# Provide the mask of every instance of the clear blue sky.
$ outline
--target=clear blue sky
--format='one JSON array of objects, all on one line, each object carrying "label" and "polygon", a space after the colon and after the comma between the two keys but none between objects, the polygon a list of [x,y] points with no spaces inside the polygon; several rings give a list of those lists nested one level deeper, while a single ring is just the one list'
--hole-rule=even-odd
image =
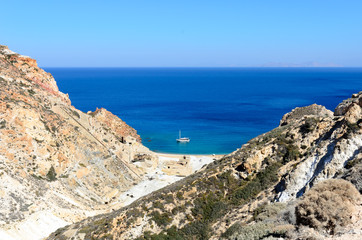
[{"label": "clear blue sky", "polygon": [[0,44],[8,45],[10,49],[37,59],[40,66],[45,67],[172,67],[205,67],[258,66],[269,62],[300,63],[311,61],[339,64],[345,66],[362,66],[362,0],[305,0],[301,1],[283,0],[251,0],[247,1],[237,0],[233,1],[223,0],[184,0],[180,1],[172,0],[142,0],[112,1],[72,0],[52,1],[2,0],[0,19]]}]

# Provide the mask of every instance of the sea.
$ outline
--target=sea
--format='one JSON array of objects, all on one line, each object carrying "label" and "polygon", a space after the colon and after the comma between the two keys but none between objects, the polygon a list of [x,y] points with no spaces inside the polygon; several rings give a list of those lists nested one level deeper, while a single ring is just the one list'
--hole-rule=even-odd
[{"label": "sea", "polygon": [[[326,108],[332,110],[343,100],[349,98],[352,94],[362,90],[362,68],[44,68],[54,76],[61,92],[69,93],[72,105],[84,112],[93,111],[97,108],[105,108],[113,113],[137,130],[142,139],[143,144],[153,151],[164,153],[193,154],[226,154],[234,151],[249,140],[278,126],[282,116],[295,108],[309,105],[314,103],[326,106]],[[179,130],[183,136],[191,139],[190,143],[177,143],[176,140],[179,136]]]}]

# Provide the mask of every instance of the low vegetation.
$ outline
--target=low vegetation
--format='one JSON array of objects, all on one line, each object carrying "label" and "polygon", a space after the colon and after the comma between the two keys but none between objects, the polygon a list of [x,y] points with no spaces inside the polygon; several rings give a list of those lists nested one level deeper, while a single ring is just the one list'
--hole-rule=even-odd
[{"label": "low vegetation", "polygon": [[300,132],[303,134],[306,134],[312,132],[315,128],[317,124],[320,121],[316,118],[310,117],[311,118],[307,118],[304,123],[300,128]]},{"label": "low vegetation", "polygon": [[57,175],[53,166],[51,166],[46,176],[48,181],[55,181],[57,179],[56,176]]},{"label": "low vegetation", "polygon": [[[248,177],[244,179],[236,177],[237,172],[246,170],[239,166],[235,166],[235,171],[223,167],[229,165],[233,158],[224,158],[222,162],[217,161],[207,167],[202,176],[195,176],[184,180],[182,188],[181,182],[177,188],[170,186],[169,191],[176,193],[173,201],[167,200],[170,196],[165,189],[163,196],[153,196],[154,199],[163,199],[163,201],[155,201],[150,209],[151,213],[150,225],[155,224],[164,230],[157,234],[152,234],[150,231],[137,239],[153,239],[208,239],[211,235],[213,231],[211,227],[213,223],[228,213],[251,201],[257,197],[259,193],[275,185],[279,180],[279,169],[286,162],[297,160],[301,155],[298,148],[288,134],[288,128],[291,126],[282,126],[264,135],[260,138],[253,139],[245,146],[243,150],[235,156],[239,161],[247,156],[250,152],[263,146],[267,143],[274,143],[280,146],[275,155],[263,162],[264,166],[257,171],[250,173]],[[171,219],[180,212],[185,214],[181,222],[181,227],[174,226]],[[271,226],[260,223],[265,229],[259,233],[255,233],[256,237],[265,234],[269,234],[274,231]],[[261,213],[256,214],[255,218],[261,218],[265,215],[270,215],[273,210],[269,209],[267,214],[264,208]],[[164,206],[169,203],[174,204],[171,212],[165,211]],[[191,188],[196,188],[196,192],[186,197]],[[245,232],[254,231],[254,227],[250,227],[250,229]],[[280,210],[275,204],[275,213]]]},{"label": "low vegetation", "polygon": [[[208,239],[212,233],[211,226],[213,222],[221,217],[232,209],[248,201],[257,196],[257,194],[278,182],[278,170],[281,165],[280,163],[274,163],[249,179],[240,181],[233,176],[231,171],[225,172],[219,175],[198,181],[196,186],[201,190],[190,206],[191,214],[186,216],[188,221],[181,229],[170,225],[172,221],[172,214],[178,212],[178,207],[170,213],[165,211],[161,214],[156,210],[151,213],[151,220],[161,227],[167,229],[158,234],[147,233],[137,239],[198,239]],[[158,200],[153,204],[153,208],[160,207],[156,209],[165,209]],[[207,187],[212,189],[212,191],[205,191]],[[180,193],[175,197],[180,198]]]},{"label": "low vegetation", "polygon": [[331,234],[334,234],[336,227],[344,226],[350,223],[352,214],[356,204],[360,200],[360,195],[356,188],[349,182],[341,179],[330,179],[319,183],[316,185],[304,195],[303,200],[297,205],[296,209],[297,225],[304,225],[319,230],[323,230]]},{"label": "low vegetation", "polygon": [[0,129],[2,129],[6,127],[6,123],[5,119],[1,119],[3,120],[0,120]]},{"label": "low vegetation", "polygon": [[266,237],[280,237],[284,236],[287,231],[287,229],[277,228],[274,224],[270,223],[259,222],[251,225],[244,225],[240,223],[237,223],[231,226],[222,236],[224,239],[241,240],[257,240],[262,239]]}]

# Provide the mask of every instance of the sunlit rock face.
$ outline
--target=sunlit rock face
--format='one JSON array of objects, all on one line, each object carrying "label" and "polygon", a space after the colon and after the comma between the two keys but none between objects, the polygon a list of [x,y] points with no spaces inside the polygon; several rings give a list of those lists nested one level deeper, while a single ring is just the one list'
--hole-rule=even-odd
[{"label": "sunlit rock face", "polygon": [[[119,200],[124,198],[125,191],[141,181],[146,172],[153,173],[149,180],[159,171],[168,174],[188,175],[192,172],[188,167],[192,158],[174,162],[164,162],[162,169],[157,169],[158,158],[141,144],[141,140],[136,131],[110,112],[102,108],[86,114],[72,107],[68,96],[59,91],[51,75],[38,68],[34,60],[14,53],[0,45],[0,239],[40,239],[54,232],[47,239],[132,239],[153,235],[173,234],[184,239],[219,239],[234,224],[238,222],[243,226],[240,230],[253,227],[256,212],[263,206],[274,204],[292,204],[311,188],[326,179],[341,178],[348,180],[361,192],[362,126],[362,92],[355,94],[337,106],[334,113],[316,104],[294,110],[284,116],[278,127],[251,140],[241,148],[180,181],[148,195],[126,207]],[[256,223],[279,236],[281,230],[289,231],[292,236],[299,236],[296,228],[289,223],[282,226],[269,224],[283,224],[279,221]],[[352,216],[352,226],[361,226],[361,214]]]},{"label": "sunlit rock face", "polygon": [[[71,106],[71,102],[67,94],[60,92],[52,75],[39,68],[35,60],[12,52],[5,46],[0,46],[0,230],[0,237],[2,232],[13,228],[14,239],[35,239],[43,234],[47,235],[57,228],[95,214],[109,211],[120,203],[115,200],[121,193],[140,181],[140,177],[148,170],[152,169],[157,161],[156,156],[141,144],[141,140],[136,130],[129,126],[116,116],[104,109],[98,109],[94,112],[84,113]],[[43,227],[49,232],[43,233],[23,233],[16,236],[16,225],[31,226],[34,219],[45,222],[49,219],[53,219],[53,226]],[[146,156],[144,161],[136,166],[132,163],[132,159],[140,154]]]},{"label": "sunlit rock face", "polygon": [[[357,190],[361,191],[362,127],[361,104],[362,94],[361,91],[339,105],[334,112],[315,104],[305,107],[295,109],[283,117],[278,127],[249,141],[239,149],[178,182],[145,197],[125,208],[120,209],[108,214],[96,216],[58,230],[50,235],[48,239],[55,239],[72,235],[76,239],[106,238],[113,239],[135,239],[162,238],[169,235],[178,239],[245,239],[253,234],[260,234],[251,238],[255,239],[265,239],[272,236],[290,239],[305,239],[309,232],[329,240],[329,233],[313,229],[304,230],[296,226],[294,211],[299,198],[319,183],[327,179],[340,178],[348,180]],[[360,203],[356,203],[350,226],[333,230],[338,230],[342,236],[349,236],[345,239],[358,239],[359,231],[351,232],[354,226],[359,226],[362,220]],[[269,208],[259,220],[256,216],[264,211]],[[274,214],[272,219],[267,217]]]}]

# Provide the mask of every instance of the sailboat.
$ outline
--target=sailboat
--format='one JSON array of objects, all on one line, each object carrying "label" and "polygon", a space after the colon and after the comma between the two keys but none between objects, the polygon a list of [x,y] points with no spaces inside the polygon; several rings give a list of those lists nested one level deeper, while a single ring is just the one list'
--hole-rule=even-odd
[{"label": "sailboat", "polygon": [[186,137],[181,137],[181,130],[179,130],[179,138],[175,140],[178,142],[186,142],[184,143],[189,142],[190,142],[190,138]]}]

